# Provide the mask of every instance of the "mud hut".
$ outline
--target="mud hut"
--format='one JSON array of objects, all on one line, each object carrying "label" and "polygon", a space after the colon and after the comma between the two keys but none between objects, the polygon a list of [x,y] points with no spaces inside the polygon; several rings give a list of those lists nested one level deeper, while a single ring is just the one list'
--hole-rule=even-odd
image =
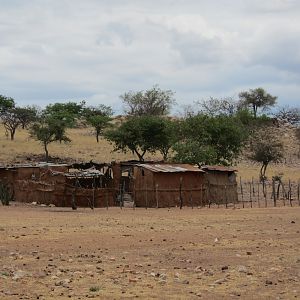
[{"label": "mud hut", "polygon": [[133,195],[136,207],[163,207],[186,206],[195,206],[204,205],[206,197],[206,186],[204,176],[205,172],[194,166],[186,164],[139,164],[133,167]]},{"label": "mud hut", "polygon": [[211,203],[221,204],[228,203],[237,203],[238,201],[237,185],[236,176],[236,169],[228,167],[220,166],[202,166],[201,169],[206,172],[204,176],[207,183],[207,200]]}]

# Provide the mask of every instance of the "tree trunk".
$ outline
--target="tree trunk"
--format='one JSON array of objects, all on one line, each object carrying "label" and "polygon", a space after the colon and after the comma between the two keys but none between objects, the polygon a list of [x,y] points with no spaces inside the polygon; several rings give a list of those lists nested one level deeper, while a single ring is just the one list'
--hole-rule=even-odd
[{"label": "tree trunk", "polygon": [[15,130],[16,129],[11,129],[10,132],[10,136],[11,140],[14,140]]},{"label": "tree trunk", "polygon": [[46,162],[48,162],[49,157],[48,148],[47,150],[47,145],[45,142],[44,146],[45,154]]},{"label": "tree trunk", "polygon": [[98,144],[99,142],[99,135],[100,134],[96,133],[96,140]]}]

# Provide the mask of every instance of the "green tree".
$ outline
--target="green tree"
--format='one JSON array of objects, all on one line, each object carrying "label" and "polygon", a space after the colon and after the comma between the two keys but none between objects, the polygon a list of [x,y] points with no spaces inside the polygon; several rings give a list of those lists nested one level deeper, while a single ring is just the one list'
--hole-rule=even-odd
[{"label": "green tree", "polygon": [[98,144],[99,142],[99,137],[102,133],[103,134],[105,128],[107,128],[110,124],[111,119],[109,116],[97,115],[93,115],[95,116],[90,116],[87,120],[88,123],[94,128],[95,132],[96,140]]},{"label": "green tree", "polygon": [[15,107],[15,102],[13,98],[4,96],[5,95],[0,95],[0,114],[1,114],[5,111],[9,109],[11,109]]},{"label": "green tree", "polygon": [[200,165],[203,164],[215,164],[230,165],[239,154],[247,137],[248,132],[241,122],[238,118],[222,115],[214,117],[202,114],[198,114],[198,115],[187,118],[183,125],[183,135],[181,141],[173,148],[176,152],[175,159],[179,161],[193,163]]},{"label": "green tree", "polygon": [[144,91],[133,92],[131,91],[120,96],[125,106],[125,113],[131,116],[142,116],[146,115],[153,116],[159,116],[166,115],[169,113],[172,106],[175,102],[173,97],[175,93],[170,90],[161,90],[156,84],[152,89]]},{"label": "green tree", "polygon": [[241,106],[250,107],[252,108],[254,118],[256,118],[258,113],[258,109],[265,110],[275,105],[276,103],[277,97],[272,95],[268,93],[262,88],[258,88],[254,89],[250,89],[249,91],[244,91],[239,94],[240,102]]},{"label": "green tree", "polygon": [[110,130],[106,132],[105,136],[110,142],[114,144],[114,151],[121,151],[125,152],[130,151],[138,156],[139,161],[144,161],[144,156],[146,152],[153,153],[158,150],[163,150],[167,153],[165,142],[164,140],[166,136],[164,132],[165,125],[164,121],[160,118],[153,116],[143,116],[139,117],[132,117],[127,120],[123,123],[117,128]]},{"label": "green tree", "polygon": [[79,103],[79,104],[75,102],[59,103],[51,104],[47,106],[43,112],[44,116],[53,119],[59,120],[63,120],[66,126],[69,127],[74,127],[76,124],[76,120],[80,118],[85,106],[85,101],[83,101]]},{"label": "green tree", "polygon": [[71,141],[67,136],[65,132],[66,127],[64,122],[60,122],[56,119],[46,118],[47,119],[42,119],[38,122],[36,122],[31,126],[30,131],[30,136],[41,143],[43,146],[45,153],[45,158],[48,163],[49,157],[48,145],[53,142],[58,141],[70,142]]}]

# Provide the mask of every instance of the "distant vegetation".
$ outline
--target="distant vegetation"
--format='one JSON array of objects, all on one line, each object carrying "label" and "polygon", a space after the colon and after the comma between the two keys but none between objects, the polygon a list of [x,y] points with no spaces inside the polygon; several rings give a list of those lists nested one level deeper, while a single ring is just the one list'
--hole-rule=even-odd
[{"label": "distant vegetation", "polygon": [[[139,160],[143,161],[146,153],[161,153],[163,161],[174,161],[201,165],[208,164],[232,165],[247,144],[250,152],[249,156],[252,160],[262,163],[260,176],[264,178],[266,169],[269,163],[279,161],[282,157],[282,146],[275,136],[268,133],[277,121],[288,123],[297,126],[300,122],[300,113],[299,108],[280,107],[275,111],[277,97],[271,95],[261,88],[240,92],[239,99],[227,98],[211,98],[195,102],[193,106],[189,106],[182,117],[170,117],[170,112],[175,104],[174,92],[169,90],[162,90],[157,85],[148,90],[135,92],[130,91],[120,96],[124,106],[124,114],[121,123],[114,122],[112,107],[101,104],[97,106],[88,106],[85,101],[50,104],[43,110],[33,106],[18,107],[12,98],[0,95],[0,116],[8,137],[13,140],[18,127],[28,129],[31,137],[37,140],[42,144],[47,161],[49,156],[48,145],[54,142],[69,142],[70,138],[66,135],[66,129],[81,126],[89,126],[93,128],[96,142],[99,143],[100,137],[107,139],[114,147],[114,151],[131,152],[135,154]],[[266,114],[269,108],[273,108],[273,119]]]}]

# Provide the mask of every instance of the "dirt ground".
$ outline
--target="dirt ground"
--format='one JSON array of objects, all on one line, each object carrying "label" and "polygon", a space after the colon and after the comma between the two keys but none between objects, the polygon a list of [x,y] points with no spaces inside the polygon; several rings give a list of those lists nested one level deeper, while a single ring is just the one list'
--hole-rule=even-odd
[{"label": "dirt ground", "polygon": [[9,207],[0,207],[0,299],[129,299],[133,298],[152,299],[292,299],[300,297],[300,207],[292,207],[249,209],[204,208],[200,209],[128,209],[113,208],[105,209],[80,209],[73,211],[68,208],[45,207],[16,204]]}]

